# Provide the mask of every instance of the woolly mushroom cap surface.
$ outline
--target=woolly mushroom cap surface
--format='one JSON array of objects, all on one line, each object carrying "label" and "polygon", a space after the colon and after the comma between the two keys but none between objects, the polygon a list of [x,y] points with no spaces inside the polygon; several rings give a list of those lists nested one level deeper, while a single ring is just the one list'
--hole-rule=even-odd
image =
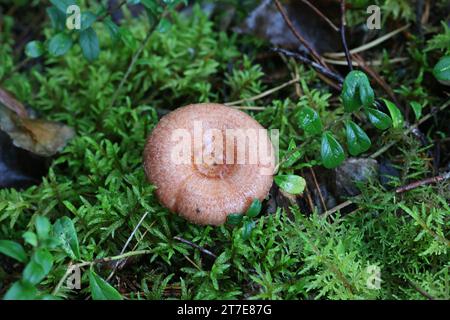
[{"label": "woolly mushroom cap surface", "polygon": [[223,105],[206,103],[191,105],[177,109],[162,118],[148,138],[144,152],[144,167],[148,180],[157,187],[156,194],[163,205],[194,223],[200,224],[219,225],[224,223],[228,214],[245,212],[255,198],[262,200],[267,196],[273,181],[273,172],[275,165],[275,152],[267,131],[255,120],[244,112]]}]

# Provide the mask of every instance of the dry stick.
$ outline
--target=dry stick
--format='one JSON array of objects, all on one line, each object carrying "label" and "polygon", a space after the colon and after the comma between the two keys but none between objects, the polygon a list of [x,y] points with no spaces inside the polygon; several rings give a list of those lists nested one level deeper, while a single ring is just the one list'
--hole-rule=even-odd
[{"label": "dry stick", "polygon": [[325,66],[326,66],[322,58],[317,52],[298,32],[295,28],[286,11],[282,5],[279,1],[280,0],[275,0],[275,3],[284,20],[294,35],[300,42],[309,52],[317,62]]},{"label": "dry stick", "polygon": [[176,236],[173,238],[192,247],[197,249],[202,252],[208,255],[209,255],[214,258],[218,258],[217,257],[215,254],[208,250],[192,242],[182,238],[178,236]]},{"label": "dry stick", "polygon": [[[363,45],[359,47],[350,50],[349,53],[352,54],[360,53],[378,45],[387,40],[391,38],[397,34],[409,28],[411,24],[408,24],[395,30],[383,36]],[[324,56],[331,58],[341,58],[345,57],[345,52],[335,52],[333,53],[324,53]]]},{"label": "dry stick", "polygon": [[289,57],[292,57],[302,62],[310,65],[319,72],[330,78],[331,78],[337,81],[341,84],[344,80],[341,76],[333,72],[329,69],[328,68],[305,57],[298,53],[286,50],[287,49],[277,48],[273,48],[274,51],[279,52]]},{"label": "dry stick", "polygon": [[334,29],[334,31],[339,32],[339,28],[327,17],[316,7],[307,0],[301,0],[304,4],[308,5],[312,10],[314,10],[317,15],[318,15],[325,21],[330,25],[330,27]]},{"label": "dry stick", "polygon": [[346,20],[345,17],[346,12],[345,5],[345,0],[341,0],[341,25],[340,29],[341,39],[343,46],[348,66],[351,72],[353,69],[353,65],[351,60],[351,56],[348,48],[345,33]]},{"label": "dry stick", "polygon": [[440,182],[446,180],[450,179],[450,171],[445,173],[444,174],[429,178],[414,182],[404,186],[397,188],[395,191],[397,194],[406,192],[413,189],[426,185]]},{"label": "dry stick", "polygon": [[268,90],[262,93],[249,98],[239,100],[225,103],[225,105],[229,106],[233,106],[241,104],[241,103],[253,101],[260,99],[273,93],[282,89],[299,81],[300,80],[299,78],[295,78],[278,86]]},{"label": "dry stick", "polygon": [[115,92],[111,101],[111,107],[113,107],[118,96],[122,88],[129,76],[140,55],[150,39],[154,31],[159,24],[160,20],[166,15],[167,11],[167,8],[160,16],[158,20],[154,22],[153,26],[150,29],[147,35],[143,41],[142,42],[138,50],[133,56],[129,66],[116,91]]},{"label": "dry stick", "polygon": [[83,268],[81,267],[91,266],[95,264],[102,263],[119,260],[133,256],[148,254],[152,253],[152,251],[150,250],[140,250],[136,251],[133,251],[125,253],[120,255],[109,257],[97,259],[89,262],[84,262],[72,265],[71,263],[70,263],[66,272],[60,280],[59,282],[53,291],[52,295],[56,295],[60,289],[64,282],[73,270],[77,268]]},{"label": "dry stick", "polygon": [[423,296],[428,299],[431,300],[436,300],[436,298],[434,297],[422,288],[412,281],[408,279],[408,283],[418,292]]},{"label": "dry stick", "polygon": [[[329,64],[347,66],[349,62],[342,60],[337,60],[325,58],[324,60]],[[409,58],[405,57],[400,57],[396,58],[389,59],[389,63],[392,64],[401,63],[405,62],[409,60]],[[379,60],[371,60],[373,61],[368,61],[367,60],[366,65],[371,66],[378,66],[382,65],[383,61]],[[360,65],[361,64],[356,61],[352,61],[352,65],[357,67],[360,66]]]},{"label": "dry stick", "polygon": [[[146,211],[130,235],[120,253],[121,254],[123,254],[140,226],[143,222],[145,218],[148,214]],[[119,261],[115,263],[113,269],[110,274],[106,280],[109,281],[112,277],[114,274],[116,270],[119,265],[120,261]]]}]

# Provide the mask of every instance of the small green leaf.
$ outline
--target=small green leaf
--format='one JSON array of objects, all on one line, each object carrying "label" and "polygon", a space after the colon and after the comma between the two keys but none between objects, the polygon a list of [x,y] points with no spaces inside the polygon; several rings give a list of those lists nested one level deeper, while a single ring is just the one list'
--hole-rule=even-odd
[{"label": "small green leaf", "polygon": [[123,299],[119,292],[107,282],[95,273],[94,271],[90,270],[89,273],[89,278],[91,294],[93,300],[121,300]]},{"label": "small green leaf", "polygon": [[66,14],[67,10],[68,7],[72,5],[77,4],[77,1],[73,0],[50,0],[51,3],[60,11],[65,14]]},{"label": "small green leaf", "polygon": [[66,14],[60,11],[57,7],[53,6],[51,6],[46,10],[51,22],[52,28],[58,31],[63,31],[65,28]]},{"label": "small green leaf", "polygon": [[436,78],[436,79],[445,84],[450,85],[450,55],[441,58],[437,64],[435,66],[433,70],[433,73]]},{"label": "small green leaf", "polygon": [[298,118],[299,123],[303,130],[308,133],[311,134],[320,134],[322,131],[322,123],[320,118],[317,112],[313,109],[309,107],[303,107],[300,112]]},{"label": "small green leaf", "polygon": [[94,29],[90,26],[89,28],[80,32],[80,37],[79,42],[82,49],[83,54],[86,59],[91,62],[97,59],[99,55],[100,51],[98,38],[96,33]]},{"label": "small green leaf", "polygon": [[243,226],[242,229],[242,236],[243,240],[247,240],[249,239],[254,228],[256,224],[255,221],[251,220],[252,221],[246,221]]},{"label": "small green leaf", "polygon": [[390,117],[384,113],[376,109],[372,108],[367,108],[366,111],[370,122],[377,128],[381,130],[385,130],[389,128],[392,124],[392,121]]},{"label": "small green leaf", "polygon": [[404,123],[404,118],[401,112],[397,106],[392,102],[386,99],[382,99],[385,103],[385,104],[389,111],[391,116],[393,128],[402,128]]},{"label": "small green leaf", "polygon": [[34,232],[30,231],[26,231],[22,236],[25,242],[35,247],[38,245],[38,240],[37,236]]},{"label": "small green leaf", "polygon": [[103,22],[104,24],[107,28],[109,32],[111,38],[113,42],[116,42],[119,38],[119,27],[112,21],[110,17],[107,17]]},{"label": "small green leaf", "polygon": [[28,43],[27,44],[25,48],[25,53],[28,57],[32,58],[36,58],[41,56],[44,52],[45,51],[44,46],[41,41],[32,41]]},{"label": "small green leaf", "polygon": [[232,213],[227,216],[227,224],[235,226],[236,225],[240,224],[243,219],[243,215],[239,213]]},{"label": "small green leaf", "polygon": [[306,186],[306,182],[304,178],[296,175],[277,175],[274,179],[275,183],[282,189],[288,193],[293,194],[302,194]]},{"label": "small green leaf", "polygon": [[352,121],[348,121],[346,124],[346,130],[347,144],[349,149],[349,153],[354,156],[362,153],[368,150],[371,146],[371,142],[369,138],[362,128],[360,128],[357,124]]},{"label": "small green leaf", "polygon": [[156,14],[161,11],[162,8],[160,6],[156,0],[141,0],[141,2],[144,6],[145,8],[149,9],[150,12],[154,14]]},{"label": "small green leaf", "polygon": [[36,288],[31,284],[24,281],[17,281],[8,290],[3,298],[5,300],[34,300],[36,297],[38,292]]},{"label": "small green leaf", "polygon": [[422,111],[423,109],[422,105],[417,102],[414,101],[410,103],[410,105],[414,112],[417,121],[418,120],[420,119],[422,115]]},{"label": "small green leaf", "polygon": [[88,12],[82,12],[81,15],[81,31],[90,28],[96,20],[97,19],[97,15],[91,12],[87,11]]},{"label": "small green leaf", "polygon": [[251,218],[253,218],[259,215],[260,211],[261,211],[262,205],[259,199],[254,199],[251,204],[247,211],[246,210],[246,215]]},{"label": "small green leaf", "polygon": [[49,49],[50,54],[54,55],[55,56],[60,56],[65,54],[71,48],[73,43],[71,37],[68,35],[64,33],[58,33],[50,39],[49,46],[48,51]]},{"label": "small green leaf", "polygon": [[67,254],[73,259],[80,260],[80,252],[78,239],[76,230],[74,225],[72,221],[69,217],[62,217],[56,221],[54,225],[54,229],[55,237],[59,239],[62,247]]},{"label": "small green leaf", "polygon": [[300,150],[296,150],[297,148],[296,144],[294,140],[295,139],[291,139],[289,143],[288,149],[285,156],[289,156],[288,157],[284,162],[282,165],[283,168],[289,168],[293,166],[303,155],[303,154]]},{"label": "small green leaf", "polygon": [[50,222],[47,217],[41,216],[37,216],[35,223],[37,236],[40,241],[46,240],[49,236],[51,230],[51,226]]},{"label": "small green leaf", "polygon": [[26,262],[28,258],[26,253],[22,246],[18,243],[13,241],[7,240],[0,240],[0,253],[1,253],[10,257],[20,262],[24,263]]},{"label": "small green leaf", "polygon": [[43,248],[40,248],[36,250],[31,259],[23,271],[23,279],[30,283],[34,285],[42,281],[45,277],[50,271],[53,265],[53,257],[48,250]]},{"label": "small green leaf", "polygon": [[345,160],[345,156],[343,148],[333,135],[329,132],[325,132],[322,136],[321,147],[321,155],[322,161],[324,166],[329,169],[334,168],[338,166]]},{"label": "small green leaf", "polygon": [[371,107],[373,105],[375,98],[374,92],[371,86],[368,78],[364,72],[358,71],[355,70],[349,73],[345,78],[341,95],[343,101],[345,112],[352,112],[356,110],[361,106],[367,107]]}]

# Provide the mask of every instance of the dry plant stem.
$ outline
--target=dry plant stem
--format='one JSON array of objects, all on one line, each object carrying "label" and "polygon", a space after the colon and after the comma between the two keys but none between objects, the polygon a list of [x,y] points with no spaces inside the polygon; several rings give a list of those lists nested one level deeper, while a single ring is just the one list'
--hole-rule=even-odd
[{"label": "dry plant stem", "polygon": [[341,0],[341,25],[340,30],[341,38],[346,58],[348,66],[351,72],[353,69],[353,65],[351,60],[351,56],[348,49],[345,33],[346,20],[345,17],[346,12],[345,5],[345,0]]},{"label": "dry plant stem", "polygon": [[175,236],[174,239],[186,244],[214,258],[214,259],[218,257],[215,254],[208,250],[192,242],[182,238],[178,236]]},{"label": "dry plant stem", "polygon": [[280,48],[273,48],[274,51],[279,52],[289,57],[292,57],[302,62],[310,65],[316,70],[322,74],[332,79],[337,81],[339,84],[343,83],[344,79],[339,75],[333,72],[329,69],[328,68],[305,57],[298,53],[290,51]]},{"label": "dry plant stem", "polygon": [[133,251],[125,253],[120,255],[109,257],[97,259],[89,262],[84,262],[76,264],[69,263],[66,273],[63,276],[53,291],[52,295],[56,295],[58,293],[64,282],[70,274],[74,268],[80,268],[88,266],[91,266],[96,264],[119,260],[133,256],[149,254],[153,252],[150,250],[139,250],[137,251]]},{"label": "dry plant stem", "polygon": [[316,61],[317,62],[323,65],[326,65],[323,61],[322,57],[318,54],[316,50],[301,36],[295,28],[286,11],[282,5],[279,1],[280,0],[275,0],[275,3],[278,9],[289,28],[302,45],[306,48]]},{"label": "dry plant stem", "polygon": [[298,82],[301,79],[297,78],[295,78],[278,86],[268,90],[262,93],[249,98],[239,100],[230,102],[224,103],[224,105],[229,106],[233,106],[238,105],[243,103],[257,100],[267,96],[288,86]]},{"label": "dry plant stem", "polygon": [[443,174],[433,177],[417,181],[398,188],[395,191],[397,194],[406,192],[425,185],[436,183],[450,179],[450,171]]},{"label": "dry plant stem", "polygon": [[[352,54],[360,53],[378,45],[391,38],[401,32],[409,28],[411,24],[408,24],[395,30],[387,34],[368,43],[356,48],[350,50],[349,53]],[[324,53],[324,56],[331,58],[341,58],[345,57],[345,52],[334,52],[332,53]]]},{"label": "dry plant stem", "polygon": [[410,285],[418,292],[423,296],[428,299],[431,300],[436,300],[436,298],[434,297],[422,288],[412,281],[411,280],[407,280]]},{"label": "dry plant stem", "polygon": [[309,169],[312,175],[315,187],[319,195],[320,200],[324,211],[327,211],[327,207],[322,194],[321,189],[319,185],[313,168],[311,166]]},{"label": "dry plant stem", "polygon": [[[140,226],[141,225],[148,214],[146,211],[130,235],[120,253],[121,254],[123,254]],[[113,269],[110,274],[106,280],[109,281],[112,277],[114,274],[116,270],[119,265],[119,262],[115,262],[114,265]]]},{"label": "dry plant stem", "polygon": [[312,10],[326,22],[327,22],[334,31],[339,32],[339,28],[327,17],[316,7],[311,3],[307,0],[301,0],[304,4],[308,5]]}]

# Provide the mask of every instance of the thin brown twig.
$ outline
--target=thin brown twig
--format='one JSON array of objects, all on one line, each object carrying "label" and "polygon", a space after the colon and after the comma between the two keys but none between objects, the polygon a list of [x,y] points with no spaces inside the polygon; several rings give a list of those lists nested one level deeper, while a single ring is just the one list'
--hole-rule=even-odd
[{"label": "thin brown twig", "polygon": [[280,0],[275,0],[275,4],[282,16],[287,25],[294,35],[299,41],[308,51],[311,55],[316,61],[324,66],[326,66],[326,64],[323,60],[322,58],[317,52],[303,37],[295,28],[286,11],[282,4],[278,1]]},{"label": "thin brown twig", "polygon": [[346,12],[345,4],[345,0],[341,0],[341,24],[340,29],[341,39],[345,54],[349,69],[350,69],[351,72],[353,69],[353,65],[351,60],[351,56],[347,45],[346,36],[345,34],[346,20],[345,16]]},{"label": "thin brown twig", "polygon": [[214,258],[218,258],[217,257],[215,254],[208,250],[190,241],[185,239],[178,236],[175,236],[174,239],[186,244],[208,255]]},{"label": "thin brown twig", "polygon": [[332,29],[337,32],[339,32],[339,28],[324,14],[315,6],[307,0],[301,0],[304,4],[308,5],[314,12],[326,22],[327,22]]},{"label": "thin brown twig", "polygon": [[400,187],[395,190],[395,193],[398,194],[406,192],[417,188],[421,186],[437,183],[443,181],[450,179],[450,171],[443,174],[429,178],[428,178],[411,183]]}]

